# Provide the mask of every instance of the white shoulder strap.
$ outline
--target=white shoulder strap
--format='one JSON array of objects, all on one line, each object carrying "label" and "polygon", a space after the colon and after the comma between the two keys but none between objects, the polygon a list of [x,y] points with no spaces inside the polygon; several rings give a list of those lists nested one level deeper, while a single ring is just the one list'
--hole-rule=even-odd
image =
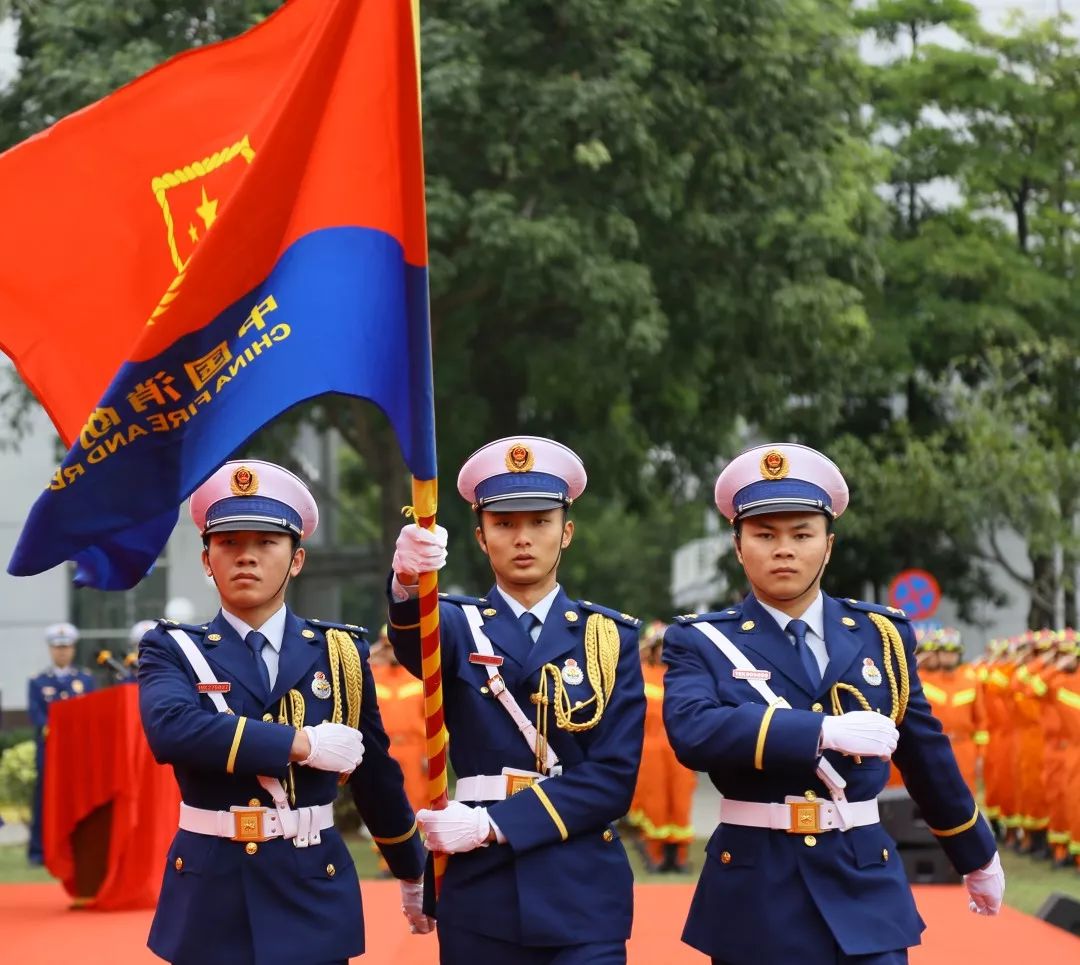
[{"label": "white shoulder strap", "polygon": [[[494,664],[485,664],[491,692],[510,716],[535,755],[538,742],[538,735],[536,729],[508,691],[502,678]],[[474,647],[477,653],[490,657],[495,655],[490,641],[483,632],[483,621],[477,606],[470,604],[462,606],[472,633]],[[550,744],[546,744],[545,764],[548,774],[553,775],[558,773],[558,758]]]},{"label": "white shoulder strap", "polygon": [[[168,630],[169,635],[175,640],[194,671],[199,682],[206,684],[214,684],[218,683],[205,657],[188,634],[179,628]],[[229,709],[225,700],[220,692],[211,691],[206,694],[210,699],[219,713],[228,713]]]},{"label": "white shoulder strap", "polygon": [[[765,699],[766,703],[784,709],[790,709],[790,703],[785,699],[777,696],[764,680],[756,675],[760,673],[742,651],[738,648],[722,633],[710,623],[698,622],[691,625],[705,636],[723,653],[736,669],[747,672],[746,681]],[[816,771],[819,777],[828,788],[831,796],[836,805],[845,828],[851,826],[850,806],[846,799],[845,793],[846,781],[825,757],[821,756],[817,762]]]},{"label": "white shoulder strap", "polygon": [[737,648],[725,635],[709,623],[693,623],[694,628],[704,635],[718,648],[737,670],[748,672],[745,681],[763,697],[768,705],[776,705],[782,708],[790,708],[790,704],[783,698],[778,697],[759,674],[760,673],[742,651]]},{"label": "white shoulder strap", "polygon": [[[206,658],[186,632],[177,628],[168,631],[178,645],[194,671],[199,682],[206,684],[214,684],[218,682]],[[278,779],[257,774],[258,783],[273,797],[276,808],[280,811],[288,809],[288,799],[282,784]],[[210,691],[205,695],[210,698],[219,713],[231,713],[221,692]]]}]

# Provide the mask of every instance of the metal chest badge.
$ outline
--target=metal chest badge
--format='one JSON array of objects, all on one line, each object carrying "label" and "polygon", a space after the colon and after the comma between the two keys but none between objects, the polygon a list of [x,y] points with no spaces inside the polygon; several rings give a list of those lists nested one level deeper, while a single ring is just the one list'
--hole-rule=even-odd
[{"label": "metal chest badge", "polygon": [[584,680],[584,673],[574,658],[568,658],[565,662],[561,672],[562,678],[567,685],[573,686],[580,685]]},{"label": "metal chest badge", "polygon": [[862,676],[867,683],[872,686],[879,686],[882,682],[882,675],[880,670],[875,664],[873,658],[866,656],[862,669]]},{"label": "metal chest badge", "polygon": [[321,671],[316,671],[312,683],[311,688],[314,696],[320,699],[330,699],[332,692],[332,688],[330,682],[326,679],[326,675]]}]

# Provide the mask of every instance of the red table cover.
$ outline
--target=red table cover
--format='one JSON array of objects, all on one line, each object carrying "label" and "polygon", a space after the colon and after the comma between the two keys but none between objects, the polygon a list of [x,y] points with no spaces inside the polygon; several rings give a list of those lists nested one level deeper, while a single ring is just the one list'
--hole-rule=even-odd
[{"label": "red table cover", "polygon": [[51,705],[43,793],[43,833],[45,866],[74,896],[75,864],[71,835],[78,822],[102,805],[113,803],[107,873],[98,892],[84,907],[109,910],[155,907],[160,889],[164,858],[177,827],[180,796],[171,768],[156,764],[144,734],[139,715],[137,686],[124,684]]}]

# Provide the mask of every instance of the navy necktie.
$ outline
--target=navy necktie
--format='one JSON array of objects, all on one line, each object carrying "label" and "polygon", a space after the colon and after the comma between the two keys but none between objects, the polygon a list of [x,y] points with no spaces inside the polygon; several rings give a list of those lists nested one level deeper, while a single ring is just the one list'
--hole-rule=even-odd
[{"label": "navy necktie", "polygon": [[246,635],[245,643],[252,651],[260,676],[265,687],[266,696],[270,697],[271,689],[269,670],[262,656],[262,648],[269,643],[267,639],[261,632],[253,630]]},{"label": "navy necktie", "polygon": [[536,627],[541,625],[541,622],[537,616],[530,611],[524,611],[518,618],[519,623],[526,634],[532,640],[534,639],[532,631]]},{"label": "navy necktie", "polygon": [[811,684],[815,688],[820,685],[822,679],[820,670],[816,659],[807,642],[806,637],[809,626],[803,619],[793,619],[788,623],[786,631],[795,637],[796,648],[801,662]]}]

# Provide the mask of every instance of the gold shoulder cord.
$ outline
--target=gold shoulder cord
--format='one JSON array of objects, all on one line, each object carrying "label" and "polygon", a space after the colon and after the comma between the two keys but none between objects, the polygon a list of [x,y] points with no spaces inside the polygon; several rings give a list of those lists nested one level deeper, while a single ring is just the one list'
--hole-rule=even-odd
[{"label": "gold shoulder cord", "polygon": [[[328,630],[327,635],[328,655],[331,671],[333,697],[332,722],[343,723],[343,714],[340,681],[343,675],[345,682],[345,722],[351,727],[358,728],[362,695],[362,674],[360,658],[355,642],[349,633],[338,630]],[[280,701],[276,723],[291,725],[298,730],[304,726],[306,711],[305,699],[300,691],[292,689]],[[290,802],[294,807],[297,799],[293,764],[288,764],[287,781]]]},{"label": "gold shoulder cord", "polygon": [[[878,629],[883,641],[883,664],[889,684],[892,707],[888,717],[898,726],[902,723],[908,706],[910,687],[909,672],[902,639],[894,624],[884,615],[870,612],[868,616]],[[833,715],[843,714],[840,698],[840,691],[851,693],[863,709],[868,711],[872,709],[869,703],[857,687],[845,682],[838,682],[831,688],[830,695]],[[899,669],[899,683],[894,668],[894,659]]]},{"label": "gold shoulder cord", "polygon": [[[614,619],[593,613],[588,617],[585,627],[585,652],[586,674],[594,695],[587,700],[571,704],[559,667],[548,662],[541,669],[538,691],[530,696],[537,709],[537,724],[536,771],[543,773],[546,755],[549,718],[546,709],[551,701],[548,695],[549,676],[554,686],[553,708],[557,727],[572,733],[584,732],[596,726],[601,719],[614,688],[621,643]],[[572,715],[594,704],[595,709],[590,720],[577,722]]]},{"label": "gold shoulder cord", "polygon": [[[280,699],[276,723],[290,725],[299,731],[304,725],[306,709],[303,696],[297,689],[293,689]],[[293,763],[288,764],[286,781],[290,803],[295,807],[296,797],[295,777]]]},{"label": "gold shoulder cord", "polygon": [[[331,680],[333,692],[333,710],[332,721],[338,723],[343,722],[354,729],[359,726],[362,695],[362,675],[361,662],[356,644],[350,633],[340,630],[332,629],[327,631],[328,656],[331,670]],[[343,717],[340,680],[344,675],[345,709],[345,716]]]}]

